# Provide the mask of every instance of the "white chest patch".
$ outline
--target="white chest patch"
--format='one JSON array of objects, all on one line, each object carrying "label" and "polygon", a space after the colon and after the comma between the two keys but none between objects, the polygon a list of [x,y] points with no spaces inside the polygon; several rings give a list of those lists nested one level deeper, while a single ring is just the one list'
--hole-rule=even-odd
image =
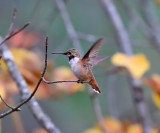
[{"label": "white chest patch", "polygon": [[78,70],[79,66],[77,65],[76,65],[79,60],[79,58],[75,57],[73,58],[69,61],[69,63],[71,66],[71,68],[74,74],[78,77],[79,77],[79,68]]},{"label": "white chest patch", "polygon": [[69,63],[71,66],[71,67],[75,65],[76,65],[76,64],[79,60],[79,58],[76,57],[72,58],[69,62]]}]

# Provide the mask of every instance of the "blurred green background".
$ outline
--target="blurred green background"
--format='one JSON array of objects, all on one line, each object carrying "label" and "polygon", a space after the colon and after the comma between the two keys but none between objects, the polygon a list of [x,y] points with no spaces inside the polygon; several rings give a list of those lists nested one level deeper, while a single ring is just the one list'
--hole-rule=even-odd
[{"label": "blurred green background", "polygon": [[[111,67],[110,59],[114,53],[118,51],[116,35],[111,21],[109,17],[105,12],[99,0],[64,0],[73,25],[77,33],[84,35],[89,35],[93,36],[89,41],[79,35],[79,40],[84,53],[89,49],[95,40],[101,37],[104,37],[103,45],[99,53],[99,55],[109,56],[109,58],[95,67],[94,66],[93,72],[99,85],[102,90],[102,94],[98,96],[99,103],[101,107],[104,116],[111,116],[121,120],[130,120],[135,123],[136,119],[136,113],[129,84],[125,74],[105,74],[108,69],[107,66]],[[42,35],[42,44],[46,35],[49,37],[49,58],[54,61],[55,66],[69,66],[67,58],[62,56],[52,56],[50,53],[54,51],[55,52],[65,51],[73,47],[72,41],[68,38],[64,22],[56,6],[56,2],[52,0],[0,0],[0,35],[3,36],[7,33],[11,20],[12,13],[14,8],[17,8],[18,13],[16,18],[15,27],[19,28],[29,21],[31,22],[30,26],[25,30],[29,31],[36,32]],[[94,112],[86,86],[84,91],[77,92],[71,95],[66,95],[58,99],[37,100],[41,106],[58,128],[64,133],[80,133],[89,128],[93,127],[96,122],[95,112]],[[126,8],[121,0],[117,1],[113,0],[121,17],[131,40],[133,53],[144,53],[147,57],[151,65],[150,69],[144,76],[148,76],[154,73],[159,73],[160,63],[160,54],[150,45],[150,41],[141,30],[134,22],[134,18],[128,15],[128,9]],[[25,105],[20,113],[21,121],[26,133],[31,133],[36,128],[40,127],[28,109],[26,105]],[[160,124],[160,113],[153,103],[150,91],[144,84],[143,87],[145,98],[151,117],[153,123],[157,125]],[[2,133],[16,133],[17,131],[13,122],[12,118],[9,116],[2,120]],[[122,0],[127,3],[132,10],[148,25],[139,4],[135,1],[129,0]],[[158,4],[152,0],[151,2],[154,6],[158,22],[160,18],[160,9]],[[14,98],[16,103],[20,102],[17,94]],[[40,45],[42,51],[44,51],[44,46]]]}]

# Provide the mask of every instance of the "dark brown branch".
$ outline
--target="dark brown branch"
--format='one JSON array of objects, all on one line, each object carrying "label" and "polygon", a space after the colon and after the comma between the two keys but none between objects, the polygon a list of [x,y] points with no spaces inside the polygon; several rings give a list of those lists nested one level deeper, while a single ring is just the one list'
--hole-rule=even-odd
[{"label": "dark brown branch", "polygon": [[0,51],[2,54],[4,60],[13,79],[15,81],[22,96],[21,97],[23,101],[24,102],[22,102],[14,108],[0,115],[0,118],[2,118],[6,116],[15,111],[23,105],[27,103],[27,104],[29,107],[34,116],[40,124],[41,125],[50,133],[60,133],[59,129],[57,128],[49,118],[43,111],[36,100],[35,101],[34,97],[33,97],[37,90],[41,82],[46,70],[47,64],[47,54],[48,38],[46,38],[46,47],[45,60],[45,64],[44,69],[41,75],[40,79],[37,84],[33,92],[31,93],[30,94],[29,89],[25,81],[19,72],[18,69],[14,63],[13,60],[12,56],[10,52],[5,45],[3,45],[0,47]]}]

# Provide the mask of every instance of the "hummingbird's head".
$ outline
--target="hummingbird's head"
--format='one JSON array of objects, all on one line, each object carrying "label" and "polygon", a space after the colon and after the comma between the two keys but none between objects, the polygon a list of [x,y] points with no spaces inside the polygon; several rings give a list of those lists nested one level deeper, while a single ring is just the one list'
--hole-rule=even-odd
[{"label": "hummingbird's head", "polygon": [[51,53],[54,54],[61,54],[66,55],[69,59],[69,60],[75,57],[80,58],[81,57],[79,51],[74,48],[73,48],[71,49],[70,49],[67,51],[63,53]]},{"label": "hummingbird's head", "polygon": [[70,49],[64,53],[69,59],[71,59],[75,57],[76,57],[80,58],[80,54],[79,51],[74,48],[73,48],[71,49]]}]

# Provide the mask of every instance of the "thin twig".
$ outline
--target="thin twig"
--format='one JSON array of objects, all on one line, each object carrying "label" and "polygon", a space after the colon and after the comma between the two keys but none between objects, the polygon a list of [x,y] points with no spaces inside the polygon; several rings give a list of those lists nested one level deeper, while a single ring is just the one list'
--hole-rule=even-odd
[{"label": "thin twig", "polygon": [[[16,107],[13,107],[8,104],[7,103],[2,97],[0,94],[0,97],[3,102],[6,106],[12,110],[16,109],[14,108]],[[14,111],[21,111],[21,109],[20,108],[16,108],[18,109]]]},{"label": "thin twig", "polygon": [[91,81],[79,81],[81,82],[77,81],[66,81],[68,80],[60,81],[47,81],[43,76],[42,80],[46,83],[48,84],[61,83],[66,82],[70,82],[83,83],[81,84],[85,83],[89,83]]}]

